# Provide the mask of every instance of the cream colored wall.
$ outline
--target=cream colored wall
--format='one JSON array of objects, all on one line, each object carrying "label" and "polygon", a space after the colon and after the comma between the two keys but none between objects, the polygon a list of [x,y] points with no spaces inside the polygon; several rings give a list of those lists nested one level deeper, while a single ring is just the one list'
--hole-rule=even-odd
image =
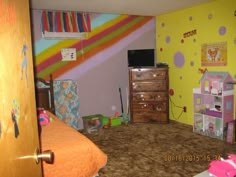
[{"label": "cream colored wall", "polygon": [[[167,62],[169,65],[169,76],[170,80],[169,83],[170,89],[174,89],[174,95],[170,96],[173,103],[170,102],[170,118],[175,119],[182,123],[193,124],[193,96],[192,91],[194,87],[199,87],[200,85],[199,81],[202,75],[202,73],[198,70],[207,68],[208,71],[228,71],[236,79],[236,0],[215,0],[215,1],[190,8],[185,9],[162,15],[156,17],[156,35],[157,57],[158,62]],[[227,42],[227,62],[226,66],[201,66],[201,48],[202,44],[218,43],[220,42]],[[187,106],[187,112],[181,114],[182,109],[177,106]],[[192,35],[185,38],[184,33],[188,32],[193,31]]]}]

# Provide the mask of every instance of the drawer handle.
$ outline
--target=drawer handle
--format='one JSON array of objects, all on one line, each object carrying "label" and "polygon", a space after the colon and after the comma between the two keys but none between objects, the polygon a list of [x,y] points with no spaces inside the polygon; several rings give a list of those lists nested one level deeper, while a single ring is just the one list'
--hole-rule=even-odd
[{"label": "drawer handle", "polygon": [[155,98],[155,100],[160,100],[161,98],[160,94],[159,96],[158,94]]},{"label": "drawer handle", "polygon": [[149,105],[146,104],[145,103],[142,107],[143,110],[145,108]]}]

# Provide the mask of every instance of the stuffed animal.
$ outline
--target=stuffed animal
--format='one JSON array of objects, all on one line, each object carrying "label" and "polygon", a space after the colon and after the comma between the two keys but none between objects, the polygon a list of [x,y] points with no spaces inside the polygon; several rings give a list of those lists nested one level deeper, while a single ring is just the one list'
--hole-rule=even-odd
[{"label": "stuffed animal", "polygon": [[46,124],[50,123],[50,118],[47,113],[44,109],[38,109],[38,114],[39,124],[42,125],[48,125]]},{"label": "stuffed animal", "polygon": [[209,166],[208,172],[210,176],[221,177],[234,177],[236,174],[236,162],[235,164],[236,159],[236,155],[234,154],[230,154],[229,156],[228,154],[228,159],[223,159],[223,158],[220,160],[215,160],[210,163]]}]

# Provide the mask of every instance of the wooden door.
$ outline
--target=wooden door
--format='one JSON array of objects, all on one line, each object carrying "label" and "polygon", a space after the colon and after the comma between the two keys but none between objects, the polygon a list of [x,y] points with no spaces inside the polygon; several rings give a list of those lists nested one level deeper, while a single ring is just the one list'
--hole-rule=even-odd
[{"label": "wooden door", "polygon": [[42,177],[41,164],[37,164],[35,160],[35,152],[39,145],[37,119],[36,112],[35,93],[33,69],[32,50],[30,25],[29,4],[29,0],[0,0],[0,25],[1,23],[0,32],[0,177]]}]

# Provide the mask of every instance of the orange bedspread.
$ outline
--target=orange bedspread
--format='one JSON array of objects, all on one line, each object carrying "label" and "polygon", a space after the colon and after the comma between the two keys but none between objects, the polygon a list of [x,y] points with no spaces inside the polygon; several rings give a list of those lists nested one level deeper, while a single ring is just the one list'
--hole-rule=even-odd
[{"label": "orange bedspread", "polygon": [[107,159],[107,155],[102,152],[95,144],[86,137],[67,125],[52,114],[48,113],[56,119],[47,125],[42,127],[41,138],[42,151],[50,149],[54,152],[55,157],[54,164],[48,164],[43,161],[43,169],[44,177],[90,177],[97,174],[100,168],[106,165]]}]

